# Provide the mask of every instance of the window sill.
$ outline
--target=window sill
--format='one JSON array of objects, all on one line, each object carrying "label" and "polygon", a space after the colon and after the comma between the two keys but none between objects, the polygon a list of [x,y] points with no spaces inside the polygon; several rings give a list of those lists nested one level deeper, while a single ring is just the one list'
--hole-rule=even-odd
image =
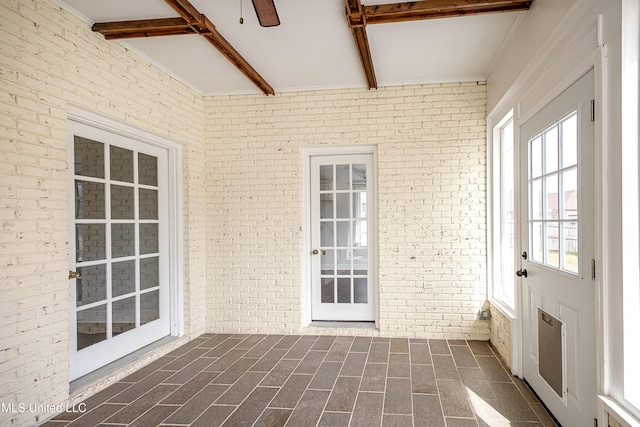
[{"label": "window sill", "polygon": [[489,299],[490,304],[495,307],[499,309],[502,313],[512,321],[516,319],[517,317],[515,310],[515,309],[506,304],[502,301],[493,297]]},{"label": "window sill", "polygon": [[600,402],[604,408],[606,412],[624,427],[640,427],[640,420],[624,408],[618,403],[609,396],[598,396]]}]

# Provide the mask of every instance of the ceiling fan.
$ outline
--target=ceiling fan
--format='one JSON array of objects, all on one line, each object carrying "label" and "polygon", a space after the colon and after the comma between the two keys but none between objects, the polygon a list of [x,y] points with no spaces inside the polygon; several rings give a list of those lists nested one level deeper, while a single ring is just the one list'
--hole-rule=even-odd
[{"label": "ceiling fan", "polygon": [[275,7],[274,0],[252,0],[253,5],[259,22],[262,27],[269,27],[276,26],[280,25],[280,21]]}]

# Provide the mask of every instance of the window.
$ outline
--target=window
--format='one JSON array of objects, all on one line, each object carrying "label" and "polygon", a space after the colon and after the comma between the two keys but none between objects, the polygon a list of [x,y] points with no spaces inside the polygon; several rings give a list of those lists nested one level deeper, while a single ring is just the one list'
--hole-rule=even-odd
[{"label": "window", "polygon": [[530,139],[528,143],[529,157],[528,188],[530,212],[528,216],[529,220],[529,250],[531,261],[574,274],[578,274],[578,172],[577,168],[578,158],[577,139],[578,141],[577,111],[573,111],[564,118]]},{"label": "window", "polygon": [[492,297],[506,308],[515,309],[515,283],[514,279],[515,265],[515,208],[514,188],[515,184],[514,127],[511,111],[494,129],[493,140],[493,249],[493,272]]},{"label": "window", "polygon": [[[622,31],[623,36],[622,57],[622,107],[621,111],[622,133],[622,163],[621,167],[622,177],[622,277],[623,287],[622,304],[624,340],[623,345],[623,385],[614,380],[611,385],[611,394],[617,397],[622,387],[624,399],[621,403],[637,417],[640,418],[640,353],[640,344],[638,340],[638,326],[640,322],[640,270],[638,263],[640,256],[640,153],[638,149],[638,140],[640,132],[640,83],[639,79],[640,37],[640,7],[637,1],[629,1],[622,2],[623,8]],[[613,344],[619,348],[619,343]]]}]

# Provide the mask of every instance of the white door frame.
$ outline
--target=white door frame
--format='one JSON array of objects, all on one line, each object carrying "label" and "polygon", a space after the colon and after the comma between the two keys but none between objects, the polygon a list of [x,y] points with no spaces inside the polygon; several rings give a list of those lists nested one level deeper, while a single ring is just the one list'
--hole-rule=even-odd
[{"label": "white door frame", "polygon": [[[603,177],[604,151],[603,142],[605,138],[607,113],[606,80],[606,45],[597,49],[569,73],[565,75],[564,79],[558,82],[531,108],[526,111],[521,111],[520,102],[515,102],[514,127],[514,141],[520,141],[520,126],[568,88],[590,69],[594,69],[596,109],[596,116],[594,141],[596,157],[594,170],[595,178],[595,185],[594,194],[596,206],[595,219],[595,241],[596,269],[603,274],[597,274],[596,281],[596,297],[598,304],[596,316],[598,380],[598,388],[600,393],[604,387],[604,374],[601,368],[603,364],[605,351],[604,344],[603,283],[605,259],[606,255],[603,251],[603,230],[602,189],[605,178]],[[511,349],[512,357],[511,372],[517,376],[523,378],[522,327],[522,295],[521,284],[517,280],[515,290],[516,316],[511,325],[512,335]],[[520,244],[520,217],[521,195],[518,191],[514,201],[516,208],[516,244]],[[515,166],[515,179],[518,184],[522,178],[521,174],[528,171],[521,171],[520,164],[520,146],[516,143],[514,150],[516,159]],[[517,253],[516,269],[521,268],[520,257]],[[531,92],[540,88],[532,87]]]},{"label": "white door frame", "polygon": [[[604,145],[606,138],[608,113],[607,108],[607,46],[602,44],[553,86],[536,104],[526,111],[521,111],[520,102],[516,102],[515,132],[514,139],[520,142],[520,126],[540,111],[550,102],[562,93],[590,69],[594,69],[595,93],[595,114],[594,145],[595,158],[594,173],[595,225],[594,229],[596,269],[595,291],[596,305],[596,346],[597,392],[601,395],[606,395],[605,356],[609,350],[604,336],[605,326],[605,291],[606,285],[602,279],[608,275],[605,270],[607,254],[602,250],[606,246],[604,230],[605,219],[602,205],[603,195],[602,190],[607,179],[603,174],[606,151]],[[517,280],[515,292],[516,316],[512,323],[512,341],[511,345],[512,357],[512,373],[520,378],[524,377],[523,366],[523,323],[522,319],[523,305],[522,284]],[[598,409],[598,420],[600,425],[606,425],[606,414],[601,405]],[[521,170],[519,160],[516,160],[516,182],[520,182],[523,173],[528,173]],[[516,218],[517,241],[521,238],[520,233],[521,227],[519,223],[522,215],[518,212]],[[515,202],[518,211],[521,204],[520,196],[518,191]],[[516,159],[520,158],[520,144],[516,144]],[[531,87],[530,92],[540,88]],[[519,261],[516,268],[522,267]],[[539,86],[545,86],[540,80]]]},{"label": "white door frame", "polygon": [[[312,294],[311,290],[312,278],[312,254],[310,249],[311,241],[311,186],[311,158],[315,156],[371,154],[373,158],[373,170],[372,191],[374,196],[371,205],[376,214],[370,220],[377,236],[378,232],[378,221],[377,214],[378,210],[377,183],[378,170],[377,159],[377,145],[357,145],[355,146],[339,146],[305,147],[301,148],[303,168],[302,192],[303,196],[303,239],[301,251],[301,257],[303,269],[303,279],[301,292],[302,326],[309,326],[312,321]],[[374,296],[375,326],[379,326],[379,286],[378,263],[378,247],[377,243],[371,247],[371,261],[374,265],[373,270]]]},{"label": "white door frame", "polygon": [[[183,243],[183,214],[182,163],[182,145],[163,137],[80,107],[69,105],[67,109],[67,121],[91,127],[131,139],[166,150],[168,157],[168,166],[169,234],[168,232],[169,259],[174,261],[169,264],[169,302],[170,336],[182,336],[184,332],[183,287]],[[68,162],[71,171],[74,160],[73,159],[73,150],[69,148]],[[70,239],[74,239],[72,227],[69,227]],[[74,306],[70,304],[70,314],[73,318]],[[73,140],[73,136],[70,131],[69,139]],[[69,298],[74,297],[70,293]]]},{"label": "white door frame", "polygon": [[[522,283],[524,309],[521,314],[524,323],[528,318],[530,328],[522,347],[526,350],[523,367],[530,383],[549,407],[563,423],[577,416],[590,418],[597,391],[597,374],[590,369],[596,369],[596,339],[593,329],[595,325],[596,288],[591,276],[591,260],[595,258],[595,241],[592,230],[595,226],[593,189],[595,184],[595,178],[593,173],[595,125],[590,118],[591,101],[594,97],[595,73],[591,70],[521,126],[521,147],[524,151],[534,138],[543,134],[550,128],[559,130],[561,121],[570,113],[577,110],[578,156],[575,160],[578,197],[577,214],[579,247],[579,268],[572,272],[573,266],[564,270],[562,263],[563,239],[558,233],[558,265],[554,267],[547,259],[534,261],[537,252],[529,238],[532,234],[529,223],[532,218],[530,201],[533,197],[530,186],[533,181],[540,183],[540,190],[546,195],[543,185],[547,178],[536,178],[545,176],[558,180],[557,194],[567,189],[562,186],[562,166],[568,166],[573,171],[575,166],[560,164],[550,171],[542,170],[544,159],[541,143],[538,164],[541,170],[527,174],[531,159],[523,153],[520,157],[522,174],[519,183],[522,203],[520,227],[523,244],[519,252],[527,251],[531,257],[522,263],[532,277],[528,279],[521,279]],[[563,377],[553,393],[548,384],[554,384],[554,379],[544,378],[542,373],[538,373],[538,358],[550,353],[543,352],[536,338],[538,327],[536,307],[560,319],[560,323],[544,330],[562,330],[562,349]],[[560,215],[549,220],[561,230],[562,217],[568,220],[568,216]],[[532,217],[540,226],[546,228],[547,214],[538,218]],[[540,241],[540,249],[551,250],[545,232],[544,243]],[[544,281],[557,285],[544,288]],[[558,209],[562,209],[563,205],[558,197]]]}]

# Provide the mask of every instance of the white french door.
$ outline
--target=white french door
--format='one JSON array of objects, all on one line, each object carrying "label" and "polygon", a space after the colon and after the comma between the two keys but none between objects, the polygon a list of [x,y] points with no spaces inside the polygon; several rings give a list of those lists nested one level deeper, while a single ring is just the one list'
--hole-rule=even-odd
[{"label": "white french door", "polygon": [[375,321],[376,278],[374,261],[376,242],[374,200],[374,163],[372,154],[353,154],[346,155],[311,156],[311,249],[312,281],[311,285],[312,311],[312,320],[353,321]]},{"label": "white french door", "polygon": [[70,247],[70,296],[71,300],[70,379],[78,378],[161,338],[170,334],[169,247],[168,155],[167,150],[80,123],[69,121],[72,157],[69,195],[72,224]]},{"label": "white french door", "polygon": [[521,166],[522,222],[522,269],[516,273],[521,277],[523,288],[523,360],[524,377],[561,424],[566,427],[593,425],[596,414],[596,382],[595,283],[592,276],[592,264],[595,256],[594,151],[594,127],[591,109],[594,90],[594,78],[592,70],[521,126]]}]

